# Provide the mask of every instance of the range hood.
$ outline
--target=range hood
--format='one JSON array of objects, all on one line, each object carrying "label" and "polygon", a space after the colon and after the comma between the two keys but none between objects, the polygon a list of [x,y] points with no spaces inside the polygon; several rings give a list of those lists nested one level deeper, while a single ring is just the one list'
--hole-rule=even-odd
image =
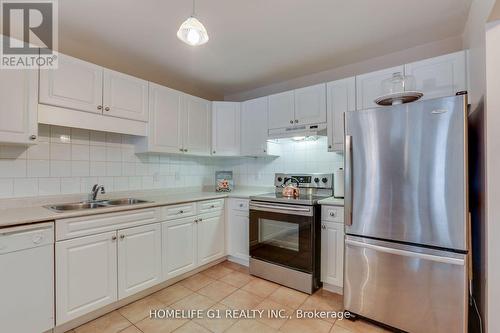
[{"label": "range hood", "polygon": [[321,123],[319,124],[314,124],[297,126],[293,126],[284,128],[274,129],[270,129],[268,133],[268,138],[271,139],[290,138],[297,137],[320,136],[327,136],[327,123]]}]

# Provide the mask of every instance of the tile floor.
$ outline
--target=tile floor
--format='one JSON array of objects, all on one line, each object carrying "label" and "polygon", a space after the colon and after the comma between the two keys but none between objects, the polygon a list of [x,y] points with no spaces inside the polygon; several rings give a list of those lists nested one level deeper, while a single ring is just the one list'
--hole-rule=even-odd
[{"label": "tile floor", "polygon": [[205,310],[210,309],[219,309],[223,314],[226,309],[283,309],[288,314],[293,314],[296,309],[338,311],[342,306],[342,296],[321,289],[311,296],[249,275],[247,267],[226,261],[219,264],[137,301],[85,324],[66,333],[166,333],[170,332],[181,333],[221,333],[260,332],[337,333],[380,333],[388,331],[360,320],[356,321],[328,319],[278,319],[265,317],[256,319],[234,319],[230,318],[218,319],[149,319],[150,309],[174,309],[178,310],[195,309]]}]

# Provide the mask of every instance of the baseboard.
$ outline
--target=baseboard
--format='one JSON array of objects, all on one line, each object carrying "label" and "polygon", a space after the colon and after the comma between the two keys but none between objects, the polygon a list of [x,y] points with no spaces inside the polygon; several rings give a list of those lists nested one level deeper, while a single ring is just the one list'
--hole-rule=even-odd
[{"label": "baseboard", "polygon": [[333,285],[327,283],[323,283],[323,289],[337,294],[343,295],[343,287],[341,287]]},{"label": "baseboard", "polygon": [[228,254],[227,260],[231,262],[232,262],[248,267],[249,265],[249,258],[245,258],[237,257],[229,255]]}]

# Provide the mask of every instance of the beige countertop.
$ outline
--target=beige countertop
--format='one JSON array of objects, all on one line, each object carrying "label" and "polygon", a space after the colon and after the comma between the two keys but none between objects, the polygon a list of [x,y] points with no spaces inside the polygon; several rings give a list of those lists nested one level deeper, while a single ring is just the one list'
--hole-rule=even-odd
[{"label": "beige countertop", "polygon": [[[199,201],[220,198],[249,198],[250,196],[269,192],[266,188],[244,188],[240,189],[236,189],[228,193],[218,193],[214,191],[198,191],[174,193],[163,193],[153,190],[149,194],[146,190],[140,195],[130,195],[135,198],[152,202],[147,203],[117,207],[110,207],[58,213],[48,209],[40,205],[6,208],[0,209],[0,228],[5,227],[23,224],[43,222],[73,217],[83,216],[129,210],[170,205],[188,202]],[[55,201],[49,204],[59,203]],[[117,197],[116,194],[111,197]]]},{"label": "beige countertop", "polygon": [[344,206],[344,199],[340,198],[330,197],[318,201],[319,204],[322,205],[331,205],[340,206]]}]

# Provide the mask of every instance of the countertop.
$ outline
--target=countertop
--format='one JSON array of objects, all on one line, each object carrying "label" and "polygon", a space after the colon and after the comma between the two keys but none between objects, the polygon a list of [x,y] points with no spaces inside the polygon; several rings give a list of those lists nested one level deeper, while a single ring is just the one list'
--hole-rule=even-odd
[{"label": "countertop", "polygon": [[318,203],[321,205],[331,205],[340,206],[344,206],[344,199],[340,198],[336,198],[332,196],[332,197],[327,198],[319,200]]},{"label": "countertop", "polygon": [[42,222],[73,217],[85,216],[129,210],[170,205],[188,202],[207,200],[221,198],[248,198],[253,195],[256,195],[268,192],[268,189],[262,188],[254,188],[250,189],[236,189],[231,192],[223,193],[212,191],[199,191],[175,193],[161,193],[152,190],[150,194],[145,193],[140,195],[130,195],[135,198],[152,202],[147,203],[117,207],[110,207],[58,213],[48,209],[40,205],[21,207],[6,208],[0,209],[0,228],[17,225]]}]

